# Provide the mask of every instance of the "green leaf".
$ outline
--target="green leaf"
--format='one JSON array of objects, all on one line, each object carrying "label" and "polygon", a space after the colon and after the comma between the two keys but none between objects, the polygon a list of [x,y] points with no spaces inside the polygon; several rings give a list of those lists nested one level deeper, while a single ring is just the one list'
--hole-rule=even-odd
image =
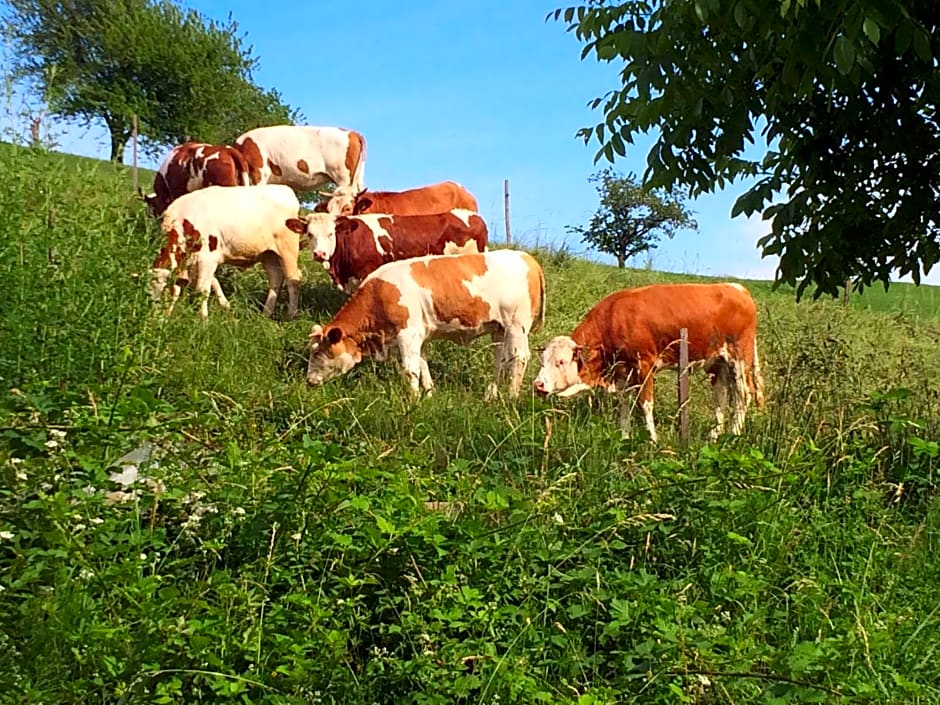
[{"label": "green leaf", "polygon": [[865,17],[863,24],[863,31],[873,44],[878,44],[880,39],[880,29],[878,24],[874,20],[869,17]]},{"label": "green leaf", "polygon": [[841,36],[837,38],[834,49],[834,57],[836,62],[837,70],[844,75],[848,74],[852,69],[855,59],[855,47],[847,38]]},{"label": "green leaf", "polygon": [[908,20],[900,24],[895,32],[895,50],[899,56],[905,54],[909,48],[912,40],[913,29],[912,25]]},{"label": "green leaf", "polygon": [[932,55],[929,36],[926,31],[919,27],[914,31],[913,40],[914,48],[918,57],[925,63],[931,63],[932,59]]}]

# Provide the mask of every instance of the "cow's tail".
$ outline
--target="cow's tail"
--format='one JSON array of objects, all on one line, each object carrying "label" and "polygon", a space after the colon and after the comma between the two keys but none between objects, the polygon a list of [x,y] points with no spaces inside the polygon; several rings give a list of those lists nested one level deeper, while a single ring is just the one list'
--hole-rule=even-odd
[{"label": "cow's tail", "polygon": [[532,331],[536,331],[540,329],[544,323],[545,318],[546,296],[546,292],[544,272],[541,266],[536,261],[534,265],[538,268],[539,286],[539,302],[535,317],[533,322]]},{"label": "cow's tail", "polygon": [[359,133],[351,129],[348,133],[348,137],[350,141],[350,147],[354,144],[357,146],[358,158],[356,165],[353,171],[350,175],[351,179],[351,184],[354,194],[358,194],[365,188],[364,173],[366,158],[367,147],[365,138]]},{"label": "cow's tail", "polygon": [[233,161],[235,169],[237,185],[248,186],[252,184],[250,166],[244,154],[237,147],[233,147],[229,150]]},{"label": "cow's tail", "polygon": [[751,363],[750,376],[751,386],[753,391],[756,405],[762,409],[765,403],[764,390],[764,381],[759,359],[757,337],[756,332],[753,339],[752,361]]}]

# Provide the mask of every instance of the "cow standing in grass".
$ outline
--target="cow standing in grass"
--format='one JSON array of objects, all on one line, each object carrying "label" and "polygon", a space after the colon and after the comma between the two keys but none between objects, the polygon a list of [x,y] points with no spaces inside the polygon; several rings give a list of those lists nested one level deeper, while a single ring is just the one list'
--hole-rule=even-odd
[{"label": "cow standing in grass", "polygon": [[[689,361],[705,369],[713,382],[715,425],[711,435],[715,437],[723,431],[727,406],[732,408],[731,431],[736,434],[742,430],[752,395],[759,407],[764,405],[763,384],[757,349],[757,315],[755,303],[747,289],[736,283],[715,284],[662,284],[616,292],[600,301],[570,335],[552,338],[543,352],[542,366],[533,384],[537,393],[570,396],[593,387],[623,392],[632,387],[639,386],[637,399],[652,440],[657,439],[653,416],[654,374],[663,367],[677,367],[680,329],[688,329]],[[625,436],[629,435],[632,403],[624,395],[620,412],[621,427]]]},{"label": "cow standing in grass", "polygon": [[389,263],[374,271],[327,325],[313,327],[307,377],[308,384],[319,385],[331,378],[348,372],[366,356],[384,360],[390,348],[397,349],[412,392],[418,394],[422,388],[430,393],[433,385],[424,352],[424,342],[437,338],[446,338],[465,344],[482,335],[489,334],[494,342],[495,380],[487,389],[487,397],[493,397],[502,383],[508,378],[510,395],[517,396],[529,357],[528,334],[543,323],[545,298],[543,272],[536,260],[526,253],[512,250],[498,250],[480,254],[423,257]]},{"label": "cow standing in grass", "polygon": [[453,254],[483,252],[487,249],[488,235],[486,224],[476,212],[454,210],[450,212],[427,215],[406,215],[368,214],[357,216],[338,216],[322,213],[314,213],[286,224],[307,240],[312,257],[326,265],[336,286],[342,290],[352,290],[369,274],[382,265],[391,261],[432,254]]},{"label": "cow standing in grass", "polygon": [[226,145],[216,145],[194,142],[187,142],[173,148],[161,164],[154,177],[153,192],[141,196],[145,202],[151,215],[158,218],[172,202],[184,194],[213,185],[224,186],[250,185],[248,164],[239,150]]},{"label": "cow standing in grass", "polygon": [[225,187],[213,186],[184,195],[169,206],[161,221],[167,241],[154,261],[151,279],[151,295],[157,301],[169,283],[172,288],[171,310],[184,284],[192,283],[202,297],[200,312],[204,320],[208,315],[208,296],[214,290],[221,307],[228,308],[229,304],[215,275],[217,267],[224,263],[246,268],[261,262],[270,284],[263,312],[272,315],[279,289],[286,277],[289,301],[288,317],[293,318],[298,310],[301,273],[298,265],[299,243],[296,235],[284,223],[298,215],[300,205],[291,187],[280,185]]},{"label": "cow standing in grass", "polygon": [[366,155],[366,143],[362,135],[352,130],[335,127],[276,125],[253,129],[238,137],[235,144],[244,156],[248,164],[251,184],[285,184],[299,191],[314,191],[331,182],[335,185],[338,193],[356,194],[365,189],[364,174]]},{"label": "cow standing in grass", "polygon": [[399,215],[419,215],[441,213],[457,209],[461,209],[478,212],[477,200],[461,185],[451,180],[402,191],[373,191],[367,190],[354,194],[345,191],[335,192],[328,201],[318,204],[314,211],[346,215],[358,215],[368,213],[383,213]]}]

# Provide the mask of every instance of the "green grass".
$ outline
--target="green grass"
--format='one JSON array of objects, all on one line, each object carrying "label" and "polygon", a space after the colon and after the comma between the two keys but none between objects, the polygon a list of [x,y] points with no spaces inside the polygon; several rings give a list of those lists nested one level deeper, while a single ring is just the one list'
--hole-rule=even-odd
[{"label": "green grass", "polygon": [[[675,375],[658,377],[657,416],[662,443],[620,439],[614,401],[602,394],[569,400],[482,401],[492,365],[487,345],[430,344],[429,363],[438,388],[432,398],[411,401],[395,364],[366,362],[346,377],[315,390],[303,383],[309,325],[327,320],[343,299],[306,255],[301,317],[291,323],[260,316],[265,284],[261,271],[228,271],[220,278],[234,308],[225,313],[212,302],[205,325],[188,298],[167,318],[143,294],[147,268],[159,246],[158,229],[131,192],[129,171],[96,162],[30,150],[0,149],[0,556],[0,702],[477,703],[932,703],[940,700],[936,586],[940,578],[940,508],[937,492],[940,345],[933,288],[892,287],[886,296],[870,291],[847,307],[832,301],[798,303],[766,282],[747,282],[759,304],[759,337],[768,390],[767,409],[751,414],[744,436],[707,445],[708,384],[697,375],[692,388],[692,447],[681,449],[675,430]],[[532,344],[569,331],[599,298],[619,288],[694,277],[601,267],[557,251],[540,251],[548,290],[547,321]],[[110,479],[117,458],[142,446],[153,452],[138,468],[149,480],[125,489]]]}]

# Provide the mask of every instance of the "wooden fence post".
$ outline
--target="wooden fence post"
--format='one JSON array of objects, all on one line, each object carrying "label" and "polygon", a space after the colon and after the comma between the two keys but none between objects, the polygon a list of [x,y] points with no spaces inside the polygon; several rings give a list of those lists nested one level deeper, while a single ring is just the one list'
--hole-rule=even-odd
[{"label": "wooden fence post", "polygon": [[138,187],[138,160],[137,156],[138,152],[138,129],[137,116],[136,113],[132,115],[132,176],[133,189],[136,194]]},{"label": "wooden fence post", "polygon": [[510,213],[509,179],[504,179],[504,212],[505,234],[505,244],[509,247],[511,244]]},{"label": "wooden fence post", "polygon": [[689,363],[688,332],[687,328],[680,329],[679,352],[678,389],[679,421],[679,434],[682,447],[687,447],[689,442],[689,413],[688,409],[689,393]]}]

